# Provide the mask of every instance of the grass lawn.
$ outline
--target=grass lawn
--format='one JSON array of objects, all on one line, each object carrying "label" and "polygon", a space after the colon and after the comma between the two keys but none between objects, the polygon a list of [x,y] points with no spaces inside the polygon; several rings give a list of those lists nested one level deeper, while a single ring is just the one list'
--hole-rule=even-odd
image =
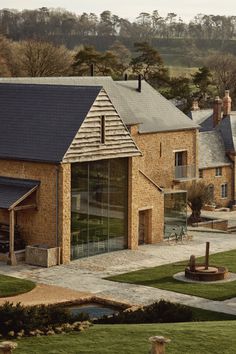
[{"label": "grass lawn", "polygon": [[[151,268],[148,268],[137,271],[110,277],[106,279],[114,281],[130,283],[158,288],[172,291],[201,297],[209,299],[221,301],[229,298],[236,297],[236,281],[225,283],[206,284],[202,283],[187,283],[175,280],[173,275],[184,270],[185,266],[188,261],[183,262],[174,263]],[[226,266],[230,271],[236,273],[236,250],[210,255],[210,264]],[[198,258],[198,261],[202,262],[204,258]]]},{"label": "grass lawn", "polygon": [[35,283],[31,281],[3,275],[0,275],[0,298],[2,297],[6,297],[13,296],[27,292],[31,290],[35,287]]},{"label": "grass lawn", "polygon": [[236,350],[236,321],[215,322],[168,324],[121,325],[96,325],[85,332],[34,338],[25,338],[18,341],[18,348],[13,353],[20,354],[85,354],[146,354],[150,348],[148,341],[148,337],[156,335],[162,335],[171,339],[171,343],[168,344],[167,349],[168,354],[200,354],[204,353],[219,354],[235,354]]}]

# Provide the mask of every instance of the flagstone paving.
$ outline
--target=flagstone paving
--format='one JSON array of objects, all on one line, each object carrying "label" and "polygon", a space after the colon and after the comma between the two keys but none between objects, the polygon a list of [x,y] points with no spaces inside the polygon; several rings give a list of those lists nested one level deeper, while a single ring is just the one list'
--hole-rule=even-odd
[{"label": "flagstone paving", "polygon": [[74,261],[69,264],[46,269],[27,265],[19,265],[15,267],[7,266],[3,264],[0,265],[0,273],[33,280],[39,283],[67,288],[76,291],[88,293],[101,297],[110,298],[114,300],[131,304],[149,304],[160,299],[163,299],[205,309],[218,311],[226,313],[236,314],[236,298],[220,302],[205,299],[194,296],[138,285],[113,282],[103,279],[108,276],[132,271],[188,259],[190,255],[201,256],[205,254],[205,242],[210,240],[210,253],[215,253],[229,250],[236,249],[236,234],[197,232],[191,231],[194,239],[184,244],[168,245],[168,243],[163,243],[155,245],[141,245],[137,251],[125,250]]}]

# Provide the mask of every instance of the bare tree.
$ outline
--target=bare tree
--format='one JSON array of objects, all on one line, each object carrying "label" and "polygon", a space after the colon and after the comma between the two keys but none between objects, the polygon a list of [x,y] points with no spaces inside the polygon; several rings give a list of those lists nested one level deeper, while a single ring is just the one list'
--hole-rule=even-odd
[{"label": "bare tree", "polygon": [[32,77],[55,76],[61,76],[70,74],[70,69],[72,62],[72,57],[69,51],[63,46],[55,46],[51,43],[39,41],[26,41],[22,42],[19,50],[21,69],[22,69],[21,75],[31,76]]},{"label": "bare tree", "polygon": [[16,56],[14,55],[15,49],[15,44],[3,36],[0,35],[0,76],[7,77],[12,76],[16,76],[18,73],[18,69],[16,61]]},{"label": "bare tree", "polygon": [[206,66],[210,69],[213,75],[213,80],[214,80],[220,95],[223,95],[225,88],[229,89],[233,92],[235,90],[236,70],[236,56],[229,54],[215,53],[207,58],[206,62]]}]

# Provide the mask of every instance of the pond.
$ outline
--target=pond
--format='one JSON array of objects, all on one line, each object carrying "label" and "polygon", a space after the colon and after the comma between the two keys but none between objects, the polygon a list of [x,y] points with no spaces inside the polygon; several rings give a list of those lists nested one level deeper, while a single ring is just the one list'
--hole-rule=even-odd
[{"label": "pond", "polygon": [[109,316],[119,312],[117,308],[118,307],[113,307],[109,305],[109,306],[96,303],[88,303],[84,304],[70,305],[64,308],[68,309],[70,313],[74,316],[84,313],[88,314],[91,319],[96,319],[100,318],[104,316]]}]

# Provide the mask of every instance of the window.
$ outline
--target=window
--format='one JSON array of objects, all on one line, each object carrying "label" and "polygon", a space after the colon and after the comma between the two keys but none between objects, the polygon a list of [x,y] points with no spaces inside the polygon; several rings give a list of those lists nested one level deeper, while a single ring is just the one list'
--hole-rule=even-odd
[{"label": "window", "polygon": [[210,197],[212,202],[214,201],[214,186],[215,185],[212,184],[208,185],[208,189]]},{"label": "window", "polygon": [[222,176],[222,167],[217,167],[215,170],[215,176]]},{"label": "window", "polygon": [[103,114],[101,117],[101,144],[105,144],[105,140],[106,136],[105,135],[106,131],[105,128],[106,130],[105,122],[106,124],[105,120],[105,116]]},{"label": "window", "polygon": [[199,178],[203,178],[203,170],[199,170]]},{"label": "window", "polygon": [[227,183],[225,183],[221,185],[221,198],[227,198],[228,192],[228,188]]},{"label": "window", "polygon": [[187,165],[187,151],[177,151],[179,152],[175,152],[175,166],[182,166]]}]

